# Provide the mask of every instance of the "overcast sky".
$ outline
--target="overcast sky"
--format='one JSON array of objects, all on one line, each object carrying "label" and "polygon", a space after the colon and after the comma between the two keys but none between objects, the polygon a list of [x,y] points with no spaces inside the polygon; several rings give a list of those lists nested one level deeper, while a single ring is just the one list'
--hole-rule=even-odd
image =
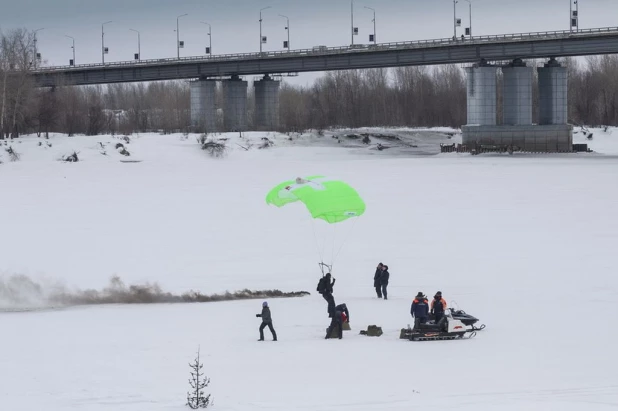
[{"label": "overcast sky", "polygon": [[[185,43],[185,48],[180,50],[181,56],[203,55],[208,44],[208,27],[200,22],[205,21],[212,25],[213,54],[221,54],[259,51],[259,10],[263,7],[272,6],[263,12],[263,34],[269,38],[264,50],[282,50],[287,34],[284,28],[286,21],[279,13],[290,18],[290,38],[292,48],[310,48],[317,45],[346,46],[350,44],[350,0],[0,0],[0,31],[5,32],[14,28],[38,29],[38,48],[46,65],[66,65],[72,56],[70,35],[75,38],[77,64],[101,63],[101,24],[110,20],[114,22],[105,25],[105,44],[109,49],[105,62],[131,60],[137,51],[137,34],[129,29],[141,31],[141,59],[176,57],[176,16],[189,13],[180,19],[180,37]],[[391,42],[451,37],[453,33],[453,0],[355,0],[355,25],[360,29],[354,43],[368,43],[368,35],[373,32],[372,12],[364,6],[376,9],[378,42]],[[482,35],[535,31],[568,30],[569,0],[471,0],[473,35]],[[618,0],[579,0],[580,29],[618,26]],[[469,24],[469,2],[458,0],[457,17],[462,19],[462,27],[458,29],[458,37]],[[302,84],[312,81],[316,74],[302,74],[290,82]]]}]

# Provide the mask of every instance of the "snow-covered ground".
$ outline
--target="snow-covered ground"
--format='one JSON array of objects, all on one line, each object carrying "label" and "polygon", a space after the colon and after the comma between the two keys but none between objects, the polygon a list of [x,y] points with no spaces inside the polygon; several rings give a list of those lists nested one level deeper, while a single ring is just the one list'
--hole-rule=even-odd
[{"label": "snow-covered ground", "polygon": [[[179,410],[184,408],[191,361],[199,345],[217,410],[409,410],[419,406],[455,410],[597,410],[618,408],[618,357],[614,347],[618,332],[611,322],[618,298],[616,247],[618,243],[618,129],[594,129],[592,142],[577,133],[576,140],[588,143],[595,153],[539,155],[497,155],[439,154],[439,143],[460,142],[457,130],[364,129],[328,132],[322,137],[264,133],[226,134],[229,151],[225,158],[213,159],[198,147],[195,136],[132,135],[127,158],[114,149],[118,136],[27,138],[11,143],[21,160],[12,163],[7,152],[0,150],[0,196],[0,285],[7,285],[15,275],[24,275],[45,289],[102,289],[115,274],[128,284],[155,282],[165,291],[180,293],[193,289],[207,294],[244,289],[308,290],[310,297],[269,300],[279,341],[257,342],[261,300],[190,304],[113,305],[0,313],[0,410]],[[346,239],[334,265],[335,301],[348,303],[352,329],[340,340],[323,340],[329,321],[324,300],[316,292],[320,240],[329,239],[331,227],[312,221],[299,203],[279,209],[265,205],[265,193],[280,181],[315,174],[341,179],[355,187],[368,204],[365,216],[337,226],[337,241]],[[410,303],[419,290],[431,297],[437,290],[488,326],[469,341],[411,342],[399,339],[399,330],[411,322]],[[372,286],[374,267],[380,260],[390,266],[389,301],[377,300]],[[44,307],[27,293],[9,296],[0,292],[0,307],[6,309]],[[397,134],[402,141],[373,139],[369,146],[343,135],[352,133]],[[369,324],[381,325],[385,334],[378,338],[359,335]],[[65,163],[56,160],[77,150],[81,162]],[[263,136],[275,142],[274,147],[259,149]],[[375,150],[375,143],[393,144],[388,150]],[[324,249],[328,259],[333,249],[329,242]]]}]

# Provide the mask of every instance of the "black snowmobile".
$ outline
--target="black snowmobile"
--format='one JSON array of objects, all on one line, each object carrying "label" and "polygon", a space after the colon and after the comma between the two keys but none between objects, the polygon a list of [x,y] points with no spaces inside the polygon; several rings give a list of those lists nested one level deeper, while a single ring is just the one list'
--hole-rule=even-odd
[{"label": "black snowmobile", "polygon": [[[408,325],[408,329],[401,329],[400,339],[408,339],[412,341],[445,340],[450,340],[466,338],[471,338],[476,335],[476,331],[468,329],[462,321],[453,317],[451,313],[451,309],[447,309],[444,315],[439,322],[429,321],[423,324],[419,324],[418,328],[412,328]],[[471,334],[466,337],[466,332]]]}]

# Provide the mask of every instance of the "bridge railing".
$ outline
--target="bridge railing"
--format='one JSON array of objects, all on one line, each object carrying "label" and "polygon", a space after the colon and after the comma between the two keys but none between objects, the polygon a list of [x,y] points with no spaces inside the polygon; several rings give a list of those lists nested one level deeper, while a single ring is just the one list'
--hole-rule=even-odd
[{"label": "bridge railing", "polygon": [[47,73],[52,72],[108,68],[150,66],[154,64],[166,64],[175,65],[179,63],[212,62],[234,61],[239,60],[319,56],[365,52],[386,51],[422,48],[444,47],[456,45],[473,45],[493,43],[499,43],[507,41],[519,41],[542,40],[597,36],[618,34],[618,27],[609,27],[605,28],[581,29],[576,32],[566,30],[560,31],[533,32],[478,36],[463,39],[451,37],[447,38],[373,44],[360,44],[352,46],[341,46],[331,47],[321,46],[305,49],[245,53],[225,54],[210,56],[195,56],[176,58],[151,59],[136,61],[126,61],[103,63],[84,64],[75,66],[54,66],[42,68],[32,71],[36,73]]}]

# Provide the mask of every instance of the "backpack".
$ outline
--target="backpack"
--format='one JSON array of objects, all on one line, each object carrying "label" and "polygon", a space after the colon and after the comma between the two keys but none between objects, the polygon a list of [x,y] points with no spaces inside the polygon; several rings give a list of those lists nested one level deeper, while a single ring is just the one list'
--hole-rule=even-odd
[{"label": "backpack", "polygon": [[326,277],[322,277],[319,281],[316,290],[317,291],[321,294],[326,290]]}]

